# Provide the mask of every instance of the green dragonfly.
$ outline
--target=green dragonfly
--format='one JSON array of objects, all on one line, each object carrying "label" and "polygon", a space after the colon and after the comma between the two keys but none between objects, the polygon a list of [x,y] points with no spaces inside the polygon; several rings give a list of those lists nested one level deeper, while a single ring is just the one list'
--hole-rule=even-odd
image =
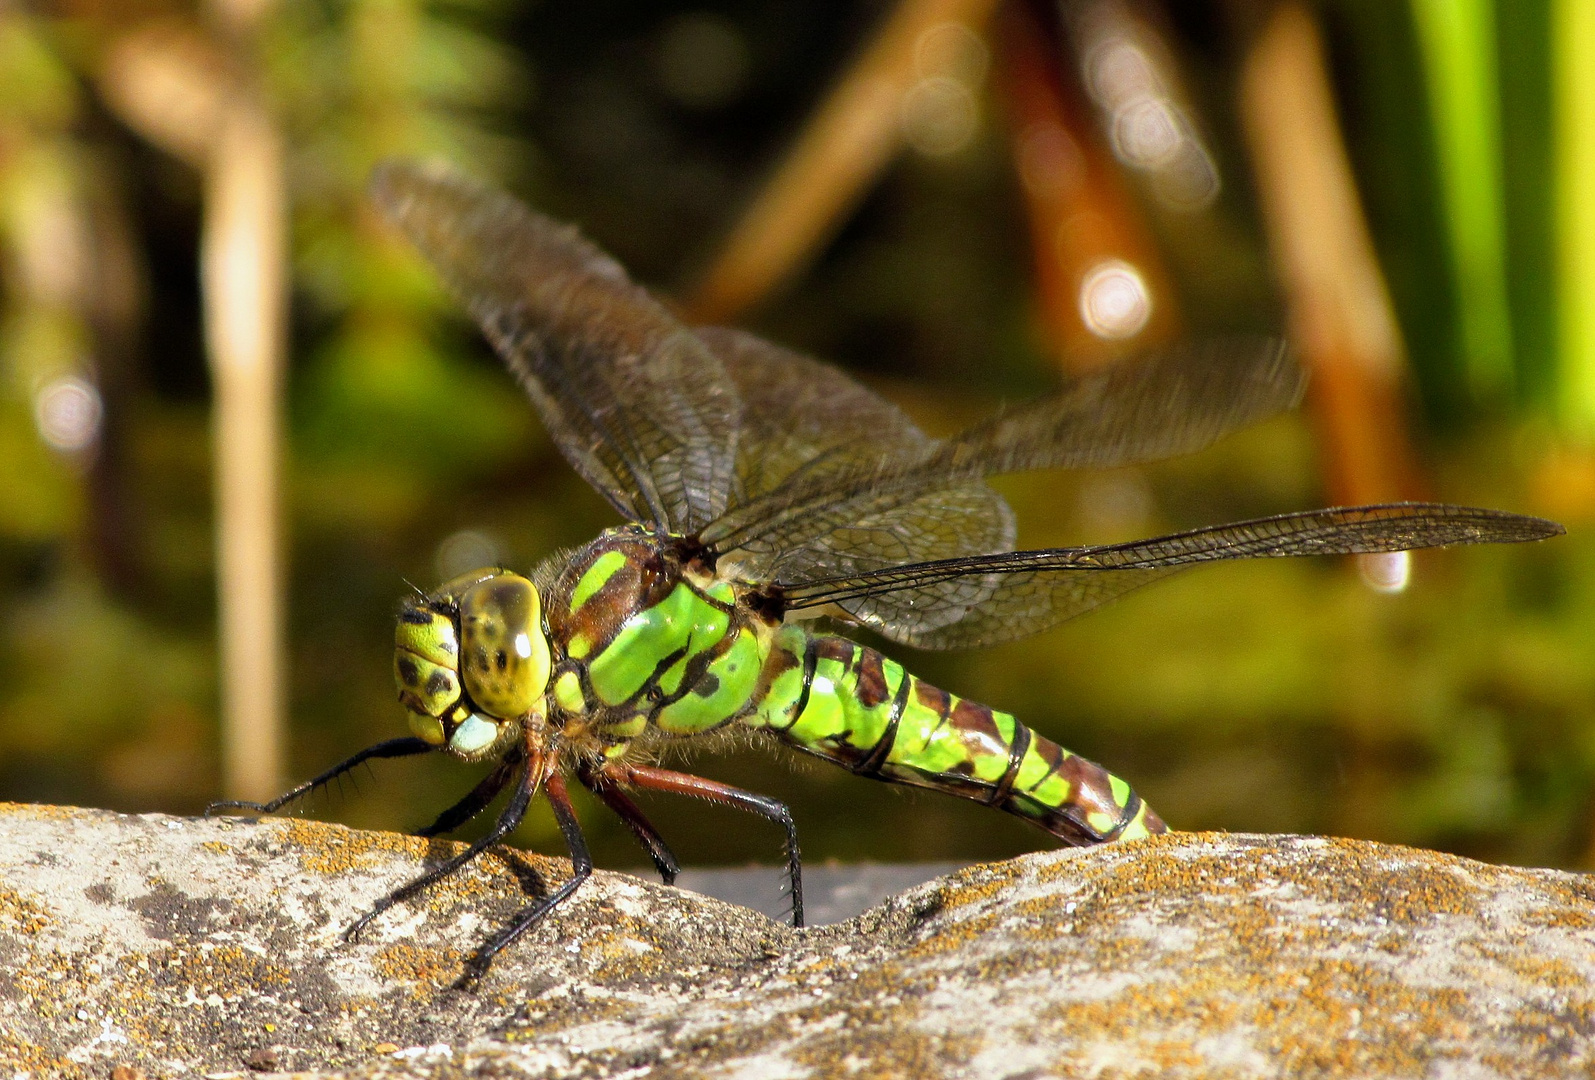
[{"label": "green dragonfly", "polygon": [[481,946],[467,969],[478,976],[495,956],[579,887],[593,866],[566,788],[570,775],[622,818],[669,885],[679,870],[673,854],[628,794],[636,788],[689,795],[759,814],[784,828],[793,925],[802,926],[801,864],[794,820],[785,805],[767,797],[647,763],[661,743],[737,725],[870,778],[931,788],[1012,812],[1072,846],[1161,834],[1167,826],[1125,782],[1004,713],[928,685],[876,650],[812,628],[814,616],[868,628],[901,645],[937,649],[992,644],[1031,635],[1193,563],[1243,558],[1386,552],[1464,543],[1533,541],[1563,532],[1557,523],[1490,510],[1418,502],[1306,511],[1114,545],[1013,551],[1013,514],[985,478],[1022,469],[1120,466],[1193,451],[1298,401],[1305,377],[1278,343],[1257,338],[1175,348],[1068,381],[1052,395],[1001,412],[945,441],[925,436],[903,413],[835,368],[732,329],[686,327],[579,233],[446,168],[390,162],[373,179],[374,200],[433,264],[521,382],[560,451],[625,520],[580,549],[555,555],[526,576],[496,567],[467,574],[405,602],[396,627],[395,675],[413,735],[373,745],[268,804],[216,804],[271,813],[366,761],[442,750],[469,762],[495,762],[480,784],[420,834],[445,834],[484,810],[508,786],[512,796],[485,837],[379,901],[346,932],[352,938],[379,913],[452,874],[516,828],[539,790],[548,798],[571,854],[573,875]]}]

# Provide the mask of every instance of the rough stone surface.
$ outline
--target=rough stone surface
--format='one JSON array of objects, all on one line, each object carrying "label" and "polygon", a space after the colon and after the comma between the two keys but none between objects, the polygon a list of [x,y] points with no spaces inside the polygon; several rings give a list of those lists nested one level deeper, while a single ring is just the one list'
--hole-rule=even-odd
[{"label": "rough stone surface", "polygon": [[358,944],[343,945],[338,933],[377,896],[453,850],[450,844],[299,821],[210,821],[0,804],[0,1076],[86,1076],[269,1075],[273,1070],[367,1077],[1470,1077],[1588,1076],[1595,1067],[1595,882],[1571,873],[1494,867],[1431,852],[1320,838],[1183,834],[967,868],[899,895],[844,924],[796,932],[752,911],[623,875],[599,873],[566,907],[504,955],[477,989],[454,989],[462,959],[484,934],[569,870],[563,862],[504,850],[418,903],[381,916]]}]

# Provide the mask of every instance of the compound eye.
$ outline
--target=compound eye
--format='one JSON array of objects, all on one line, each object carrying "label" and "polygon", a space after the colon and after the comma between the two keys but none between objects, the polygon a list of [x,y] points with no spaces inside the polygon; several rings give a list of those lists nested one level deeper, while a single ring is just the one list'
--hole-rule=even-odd
[{"label": "compound eye", "polygon": [[460,597],[461,658],[460,668],[466,690],[473,702],[486,714],[501,719],[516,719],[528,713],[545,692],[550,670],[549,646],[541,628],[540,601],[536,588],[529,580],[513,574],[500,574],[470,587]]}]

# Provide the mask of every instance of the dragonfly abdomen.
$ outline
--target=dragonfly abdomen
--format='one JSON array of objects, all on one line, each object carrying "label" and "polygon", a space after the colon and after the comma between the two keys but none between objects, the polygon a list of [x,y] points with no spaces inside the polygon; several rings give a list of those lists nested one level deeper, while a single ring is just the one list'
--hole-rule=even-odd
[{"label": "dragonfly abdomen", "polygon": [[827,758],[864,776],[939,790],[991,805],[1023,817],[1072,844],[1085,845],[1164,832],[1165,825],[1124,781],[1033,731],[1011,715],[950,694],[920,679],[877,651],[837,636],[811,634],[798,626],[785,626],[775,636],[765,663],[764,697],[743,722],[768,729],[793,747]]}]

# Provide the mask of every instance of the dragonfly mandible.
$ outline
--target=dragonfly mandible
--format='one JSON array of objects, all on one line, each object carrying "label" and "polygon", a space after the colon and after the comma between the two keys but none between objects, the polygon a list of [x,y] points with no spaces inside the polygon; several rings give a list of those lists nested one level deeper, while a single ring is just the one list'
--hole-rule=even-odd
[{"label": "dragonfly mandible", "polygon": [[944,441],[926,436],[898,409],[833,367],[730,328],[688,328],[578,232],[444,166],[393,162],[379,168],[371,186],[376,203],[434,266],[520,381],[560,451],[624,520],[578,551],[552,557],[527,575],[487,567],[405,601],[396,629],[395,675],[413,734],[374,745],[269,803],[216,803],[271,813],[366,761],[439,751],[493,766],[476,788],[420,833],[449,833],[511,789],[507,804],[482,839],[380,900],[346,932],[351,938],[380,913],[452,874],[515,829],[539,791],[549,800],[572,857],[573,875],[484,943],[467,964],[472,976],[580,886],[593,867],[566,785],[572,777],[623,819],[669,885],[679,871],[675,856],[627,793],[638,788],[694,796],[764,816],[784,829],[794,926],[803,925],[801,863],[793,815],[777,800],[646,762],[653,747],[736,724],[867,777],[943,791],[1012,812],[1072,846],[1129,840],[1166,831],[1164,823],[1125,782],[1004,713],[929,685],[877,650],[814,628],[814,616],[866,627],[897,643],[931,650],[992,644],[1031,635],[1194,563],[1244,558],[1390,552],[1455,544],[1536,541],[1564,531],[1554,522],[1492,510],[1418,502],[1312,510],[1113,545],[1014,551],[1014,515],[985,478],[1019,470],[1120,466],[1190,452],[1298,402],[1305,377],[1280,343],[1262,338],[1169,348],[1096,373],[1070,377],[1054,394],[1003,411]]}]

